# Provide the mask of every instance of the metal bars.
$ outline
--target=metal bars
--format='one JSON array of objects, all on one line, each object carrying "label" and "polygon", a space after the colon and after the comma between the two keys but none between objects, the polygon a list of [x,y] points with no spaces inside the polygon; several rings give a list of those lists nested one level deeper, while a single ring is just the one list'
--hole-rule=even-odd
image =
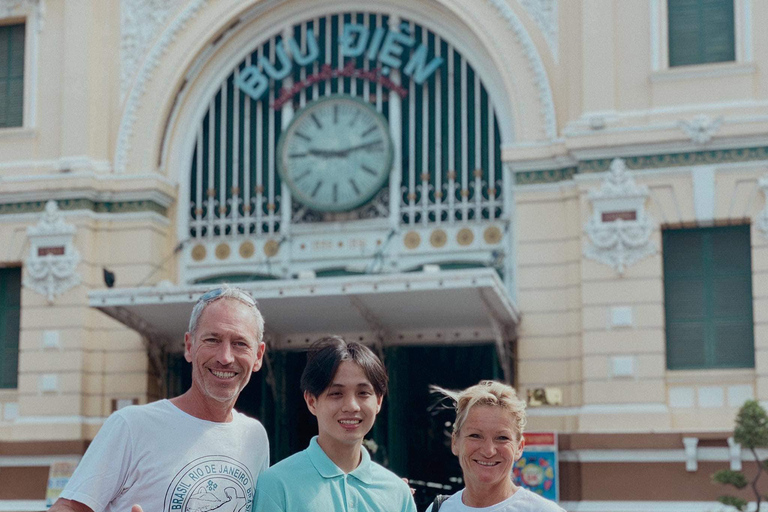
[{"label": "metal bars", "polygon": [[[499,132],[493,105],[478,73],[448,41],[412,21],[378,13],[355,13],[326,15],[305,21],[282,34],[274,33],[240,63],[214,93],[196,131],[195,144],[190,173],[189,232],[194,239],[243,235],[273,236],[281,232],[281,209],[291,207],[281,203],[281,182],[276,170],[276,150],[284,120],[279,113],[289,103],[295,112],[319,97],[334,94],[348,94],[370,103],[389,120],[398,158],[392,168],[402,170],[390,189],[398,192],[399,207],[394,209],[393,224],[416,225],[452,224],[473,220],[494,220],[502,214],[504,201]],[[405,47],[400,68],[387,69],[376,57],[376,51],[368,49],[358,57],[345,59],[339,43],[345,22],[365,26],[371,35],[378,30],[399,31],[414,40],[413,48]],[[318,48],[318,58],[303,65],[296,64],[287,80],[269,79],[268,91],[256,101],[234,84],[245,66],[270,64],[279,71],[282,66],[276,49],[281,45],[290,55],[291,45],[283,37],[294,37],[294,48],[305,57],[310,50],[310,30]],[[411,52],[420,44],[427,49],[426,63],[437,57],[444,60],[436,71],[417,84],[413,67],[405,73]],[[310,80],[322,72],[327,64],[336,75],[320,80]],[[349,65],[369,78],[345,76]],[[300,85],[298,91],[288,98],[284,88]],[[375,71],[391,82],[369,80]]]}]

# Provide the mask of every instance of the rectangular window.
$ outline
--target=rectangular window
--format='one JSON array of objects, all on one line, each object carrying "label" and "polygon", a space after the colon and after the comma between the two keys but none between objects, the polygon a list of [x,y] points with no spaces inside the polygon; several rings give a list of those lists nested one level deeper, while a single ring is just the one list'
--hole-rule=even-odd
[{"label": "rectangular window", "polygon": [[18,366],[21,298],[21,268],[0,268],[0,388],[16,388],[18,384]]},{"label": "rectangular window", "polygon": [[24,56],[25,24],[20,24],[0,26],[0,128],[7,127],[19,127],[23,125],[24,70]]},{"label": "rectangular window", "polygon": [[662,233],[666,329],[667,369],[733,368],[754,368],[754,349],[750,225],[722,227],[666,230]]},{"label": "rectangular window", "polygon": [[669,50],[669,67],[710,63],[735,61],[735,39],[734,0],[668,0]]}]

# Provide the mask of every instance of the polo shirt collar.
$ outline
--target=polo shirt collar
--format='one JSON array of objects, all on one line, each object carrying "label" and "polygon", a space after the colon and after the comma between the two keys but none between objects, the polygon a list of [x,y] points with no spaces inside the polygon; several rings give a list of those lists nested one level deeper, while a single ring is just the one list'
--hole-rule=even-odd
[{"label": "polo shirt collar", "polygon": [[[321,476],[325,478],[332,478],[344,475],[344,472],[330,459],[319,445],[317,441],[318,436],[314,436],[310,442],[307,452],[310,461]],[[373,483],[372,466],[370,455],[364,446],[361,446],[362,458],[360,465],[348,475],[353,477],[368,485]]]}]

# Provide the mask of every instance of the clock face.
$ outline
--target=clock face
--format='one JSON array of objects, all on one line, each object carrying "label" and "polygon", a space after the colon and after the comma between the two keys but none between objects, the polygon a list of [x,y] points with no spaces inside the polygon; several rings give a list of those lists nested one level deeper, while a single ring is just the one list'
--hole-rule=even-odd
[{"label": "clock face", "polygon": [[371,105],[352,97],[344,96],[328,96],[315,101],[296,113],[287,130],[283,133],[278,146],[278,169],[282,178],[290,188],[295,199],[314,209],[334,212],[350,210],[370,200],[386,181],[392,164],[393,147],[387,122]]}]

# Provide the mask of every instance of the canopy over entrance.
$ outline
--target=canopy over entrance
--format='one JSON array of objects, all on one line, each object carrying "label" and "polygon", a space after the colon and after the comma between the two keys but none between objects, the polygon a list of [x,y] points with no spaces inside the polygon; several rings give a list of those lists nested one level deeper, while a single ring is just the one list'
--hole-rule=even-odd
[{"label": "canopy over entrance", "polygon": [[[497,273],[491,269],[460,270],[249,282],[237,283],[256,297],[266,322],[265,338],[271,349],[286,350],[301,349],[320,336],[335,334],[376,346],[488,343],[491,339],[497,343],[505,377],[511,379],[511,343],[515,337],[515,328],[519,321],[519,313]],[[171,352],[181,350],[192,307],[201,294],[213,285],[182,285],[100,290],[89,293],[90,305],[142,334],[152,346]]]}]

